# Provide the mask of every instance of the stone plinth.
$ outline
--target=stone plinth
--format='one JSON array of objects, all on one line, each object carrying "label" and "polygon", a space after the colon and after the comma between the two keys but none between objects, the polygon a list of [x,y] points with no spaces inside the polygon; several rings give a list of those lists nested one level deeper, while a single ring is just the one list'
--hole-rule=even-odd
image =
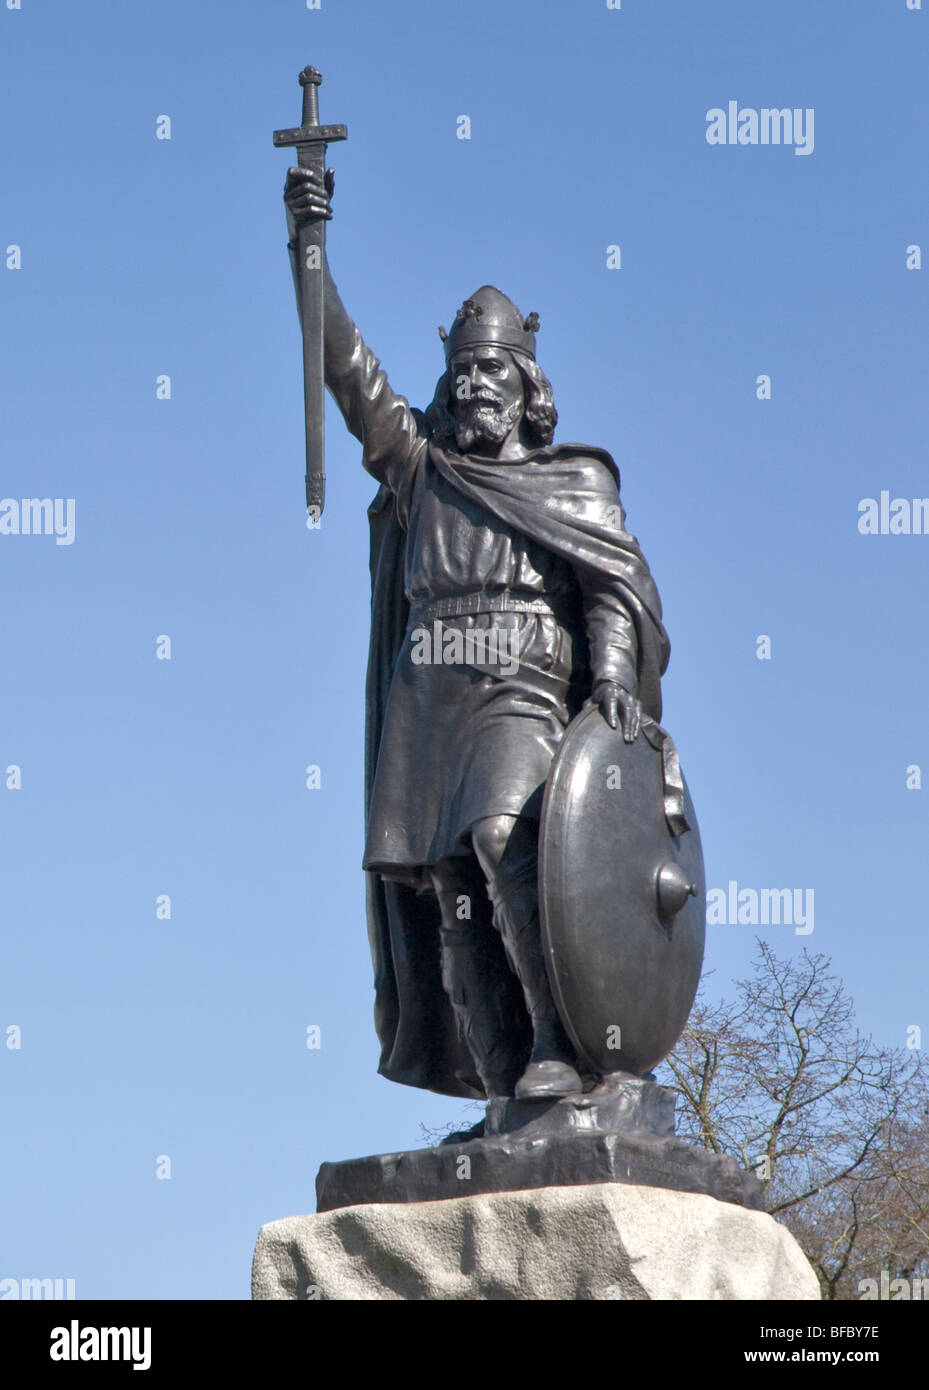
[{"label": "stone plinth", "polygon": [[260,1231],[253,1266],[253,1298],[260,1300],[818,1300],[817,1279],[791,1234],[768,1215],[702,1194],[611,1182],[461,1196],[449,1200],[352,1206],[269,1223]]}]

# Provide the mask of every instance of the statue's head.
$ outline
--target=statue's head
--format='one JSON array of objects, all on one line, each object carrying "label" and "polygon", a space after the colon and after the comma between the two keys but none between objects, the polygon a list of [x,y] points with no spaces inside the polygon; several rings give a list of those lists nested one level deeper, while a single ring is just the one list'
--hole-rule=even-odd
[{"label": "statue's head", "polygon": [[501,444],[516,426],[522,424],[524,437],[531,446],[551,443],[557,418],[551,385],[535,361],[535,330],[540,326],[536,313],[524,318],[511,300],[493,286],[484,286],[461,305],[450,332],[439,330],[445,345],[446,367],[425,417],[437,441],[453,438],[461,451],[467,452]]}]

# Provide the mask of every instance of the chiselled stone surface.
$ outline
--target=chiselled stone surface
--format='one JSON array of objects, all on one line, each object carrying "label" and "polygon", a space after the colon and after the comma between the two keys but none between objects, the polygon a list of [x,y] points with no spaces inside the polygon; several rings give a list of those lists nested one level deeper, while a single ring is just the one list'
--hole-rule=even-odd
[{"label": "chiselled stone surface", "polygon": [[356,1206],[272,1222],[260,1231],[253,1266],[253,1298],[260,1300],[812,1300],[820,1298],[816,1277],[792,1235],[768,1215],[698,1194],[610,1183],[469,1196],[443,1201]]}]

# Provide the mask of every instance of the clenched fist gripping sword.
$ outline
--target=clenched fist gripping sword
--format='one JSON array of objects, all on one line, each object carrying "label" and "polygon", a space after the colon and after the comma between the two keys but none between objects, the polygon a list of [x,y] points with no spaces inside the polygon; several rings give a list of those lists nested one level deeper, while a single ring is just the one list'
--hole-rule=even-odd
[{"label": "clenched fist gripping sword", "polygon": [[[306,443],[306,505],[317,521],[321,515],[325,499],[324,422],[324,289],[323,270],[326,219],[319,217],[306,223],[299,229],[298,266],[301,293]],[[347,139],[346,125],[319,125],[318,88],[323,76],[314,67],[307,67],[300,73],[299,81],[303,89],[302,123],[300,127],[274,131],[273,140],[277,148],[297,147],[297,166],[315,171],[322,185],[327,143]]]}]

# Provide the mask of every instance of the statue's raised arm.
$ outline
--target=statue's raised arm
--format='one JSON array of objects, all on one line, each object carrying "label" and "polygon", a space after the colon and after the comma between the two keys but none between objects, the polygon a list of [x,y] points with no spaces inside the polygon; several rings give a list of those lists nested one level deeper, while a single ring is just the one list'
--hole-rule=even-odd
[{"label": "statue's raised arm", "polygon": [[[324,250],[320,269],[324,279],[324,329],[325,381],[351,433],[364,444],[363,465],[380,482],[396,487],[422,440],[420,423],[405,398],[393,391],[377,359],[364,342],[344,306],[330,272],[327,255]],[[298,310],[302,316],[301,278],[297,261],[300,226],[316,219],[332,219],[333,170],[329,169],[322,179],[314,170],[294,167],[288,170],[284,193],[289,237],[289,246]]]}]

